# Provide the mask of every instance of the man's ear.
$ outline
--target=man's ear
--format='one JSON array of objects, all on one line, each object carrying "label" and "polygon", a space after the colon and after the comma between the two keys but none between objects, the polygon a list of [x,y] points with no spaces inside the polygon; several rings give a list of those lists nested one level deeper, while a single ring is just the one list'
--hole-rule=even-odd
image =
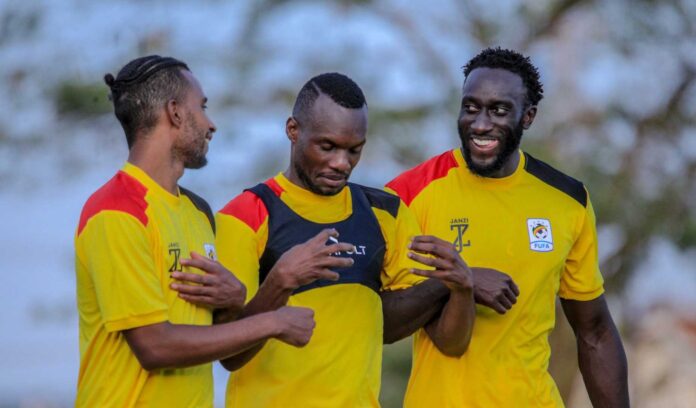
[{"label": "man's ear", "polygon": [[299,136],[300,126],[296,119],[292,116],[287,119],[286,124],[286,135],[293,145],[297,142]]},{"label": "man's ear", "polygon": [[525,111],[523,115],[522,122],[523,129],[529,129],[529,128],[532,124],[535,118],[537,111],[537,106],[533,105],[534,106],[529,106]]},{"label": "man's ear", "polygon": [[175,99],[172,99],[167,102],[166,107],[166,111],[167,117],[171,125],[176,128],[180,128],[183,124],[183,120],[181,111],[180,106]]}]

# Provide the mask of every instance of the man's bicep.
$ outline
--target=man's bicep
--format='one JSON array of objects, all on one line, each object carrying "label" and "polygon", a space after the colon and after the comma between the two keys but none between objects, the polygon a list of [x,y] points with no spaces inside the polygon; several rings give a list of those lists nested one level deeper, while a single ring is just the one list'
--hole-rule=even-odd
[{"label": "man's bicep", "polygon": [[596,298],[591,300],[585,301],[565,299],[561,299],[561,304],[565,315],[569,323],[575,332],[579,334],[585,334],[590,333],[604,326],[611,318],[610,313],[604,295],[601,295]]},{"label": "man's bicep", "polygon": [[163,271],[157,270],[153,252],[153,247],[145,227],[140,221],[130,215],[114,211],[105,211],[94,217],[83,231],[79,239],[85,264],[93,284],[102,319],[108,331],[117,331],[164,321],[168,320],[168,307],[163,293],[160,275]]},{"label": "man's bicep", "polygon": [[411,269],[416,268],[428,269],[408,257],[409,250],[408,246],[413,237],[421,235],[421,230],[415,218],[407,206],[401,200],[398,212],[396,217],[392,217],[389,213],[378,210],[375,211],[386,240],[386,249],[385,260],[382,277],[381,276],[383,289],[391,290],[405,289],[421,282],[426,278],[411,273]]},{"label": "man's bicep", "polygon": [[246,302],[252,299],[258,291],[259,283],[259,260],[265,246],[265,239],[267,232],[267,220],[255,231],[245,223],[234,216],[217,213],[216,218],[217,227],[216,240],[216,245],[220,262],[229,270],[246,286],[247,292]]},{"label": "man's bicep", "polygon": [[604,281],[599,269],[597,241],[596,222],[593,208],[589,199],[581,222],[579,233],[566,259],[564,270],[561,277],[559,292],[560,298],[584,301],[595,299],[604,292],[603,285]]}]

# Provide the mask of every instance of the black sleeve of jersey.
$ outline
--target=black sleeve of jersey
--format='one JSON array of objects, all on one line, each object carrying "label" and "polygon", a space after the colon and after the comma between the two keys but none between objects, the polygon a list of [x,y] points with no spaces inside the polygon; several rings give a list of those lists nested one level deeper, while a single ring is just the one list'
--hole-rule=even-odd
[{"label": "black sleeve of jersey", "polygon": [[533,157],[525,152],[526,160],[525,170],[547,184],[563,192],[578,202],[586,208],[588,199],[583,183],[557,170],[546,163]]},{"label": "black sleeve of jersey", "polygon": [[401,199],[397,196],[386,191],[365,186],[359,185],[367,198],[371,206],[382,210],[386,211],[395,218],[397,217]]},{"label": "black sleeve of jersey", "polygon": [[211,225],[213,231],[215,234],[216,230],[215,220],[210,206],[203,198],[194,193],[189,190],[179,186],[180,192],[189,198],[198,210],[204,213],[208,219]]}]

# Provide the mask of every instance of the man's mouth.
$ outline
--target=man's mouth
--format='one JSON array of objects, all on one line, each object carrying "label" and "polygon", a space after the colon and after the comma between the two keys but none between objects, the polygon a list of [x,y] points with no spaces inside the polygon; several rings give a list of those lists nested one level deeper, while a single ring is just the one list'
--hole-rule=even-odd
[{"label": "man's mouth", "polygon": [[342,186],[346,183],[347,179],[346,175],[331,174],[329,175],[321,175],[318,177],[322,179],[326,182],[325,183],[332,187],[338,187]]},{"label": "man's mouth", "polygon": [[471,144],[474,149],[479,152],[483,153],[487,153],[492,151],[496,149],[499,144],[499,140],[494,138],[480,137],[470,137]]}]

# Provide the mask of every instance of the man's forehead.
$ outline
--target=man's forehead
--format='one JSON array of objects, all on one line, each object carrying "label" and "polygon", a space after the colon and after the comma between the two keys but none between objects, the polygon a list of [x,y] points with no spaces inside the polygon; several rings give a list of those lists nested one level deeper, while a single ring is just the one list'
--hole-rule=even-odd
[{"label": "man's forehead", "polygon": [[328,95],[320,93],[310,110],[310,115],[314,123],[351,122],[357,126],[365,124],[367,119],[367,108],[365,105],[360,109],[352,109],[343,107],[337,103]]},{"label": "man's forehead", "polygon": [[192,92],[195,97],[204,98],[205,96],[201,86],[199,82],[195,76],[191,72],[187,70],[183,70],[183,76],[187,79],[189,87],[190,92]]},{"label": "man's forehead", "polygon": [[493,92],[502,96],[513,97],[526,96],[527,90],[521,77],[517,74],[502,68],[495,68],[481,67],[471,71],[463,84],[463,96],[481,92]]}]

